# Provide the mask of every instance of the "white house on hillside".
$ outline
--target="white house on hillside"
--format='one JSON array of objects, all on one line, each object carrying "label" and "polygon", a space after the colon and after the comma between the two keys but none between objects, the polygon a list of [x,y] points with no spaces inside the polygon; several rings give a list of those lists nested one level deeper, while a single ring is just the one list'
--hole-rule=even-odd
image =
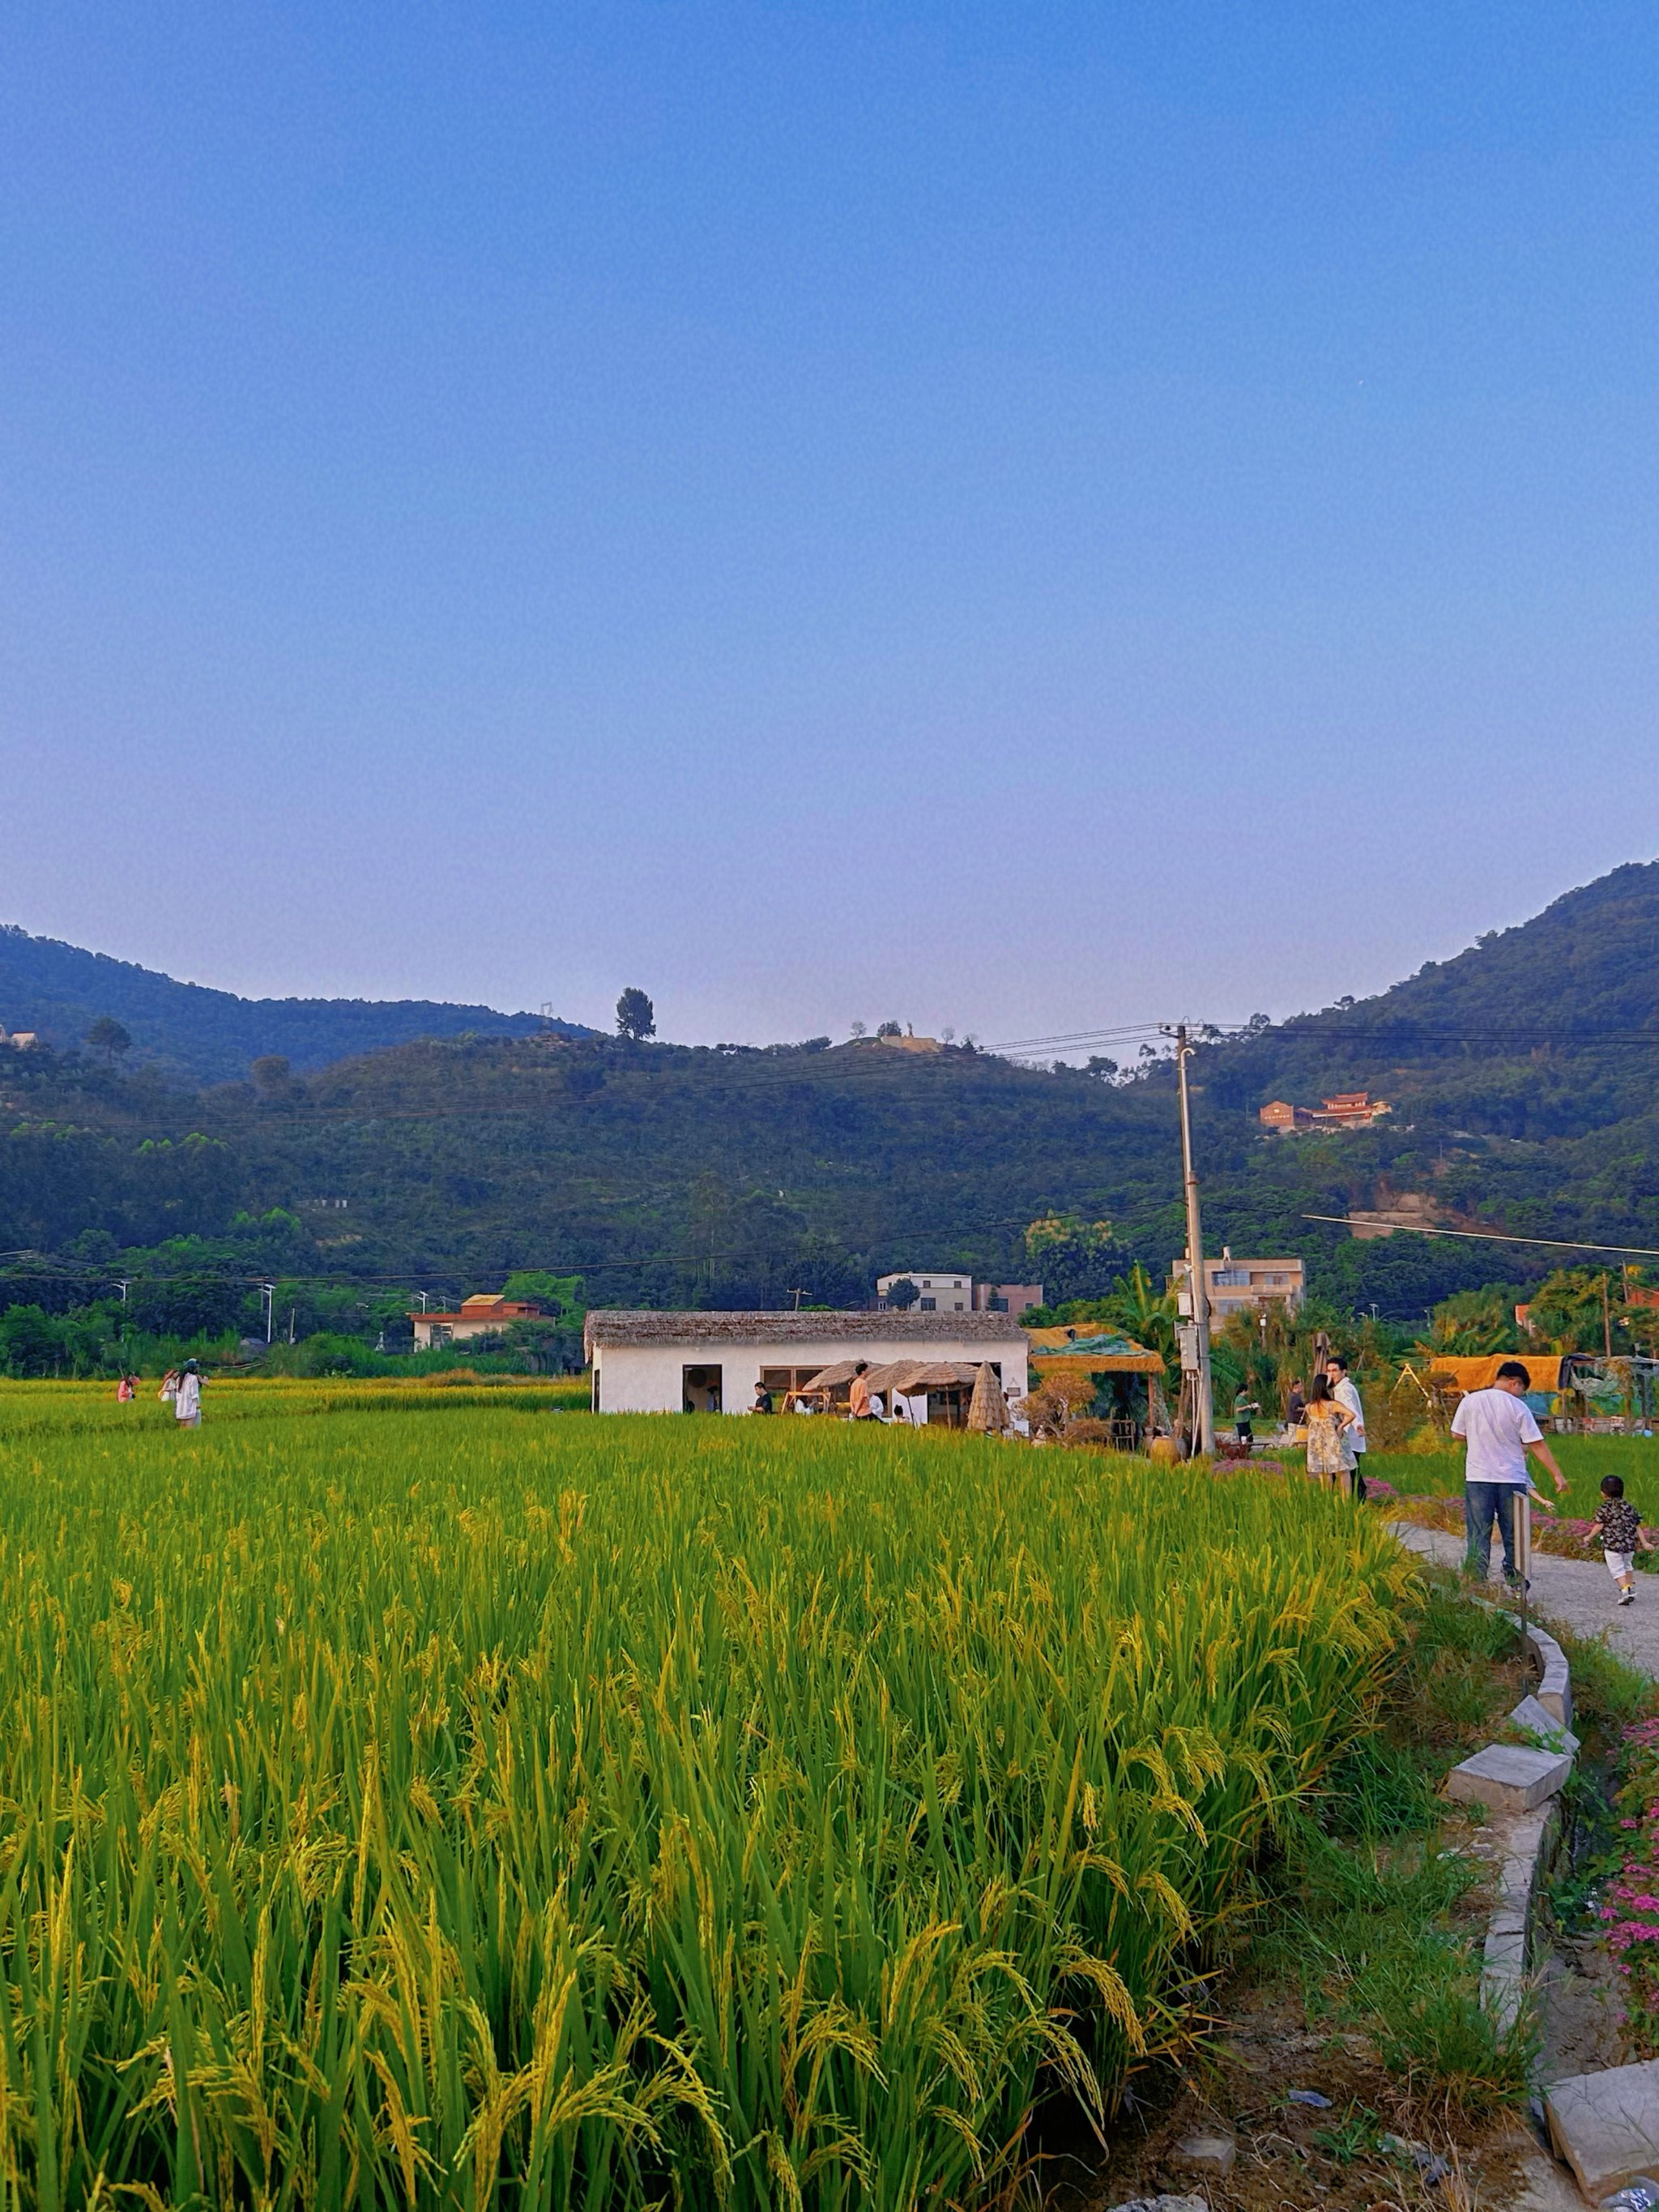
[{"label": "white house on hillside", "polygon": [[861,1359],[872,1368],[920,1359],[943,1368],[991,1366],[1005,1393],[1024,1396],[1027,1387],[1027,1338],[1006,1315],[968,1311],[957,1312],[711,1312],[594,1310],[586,1317],[586,1346],[592,1366],[593,1409],[609,1413],[749,1412],[761,1381],[776,1395],[803,1389],[824,1370]]},{"label": "white house on hillside", "polygon": [[920,1295],[914,1310],[920,1312],[966,1312],[974,1310],[973,1280],[969,1274],[948,1271],[898,1270],[878,1278],[876,1286],[878,1303],[884,1307],[890,1285],[905,1279],[914,1283]]}]

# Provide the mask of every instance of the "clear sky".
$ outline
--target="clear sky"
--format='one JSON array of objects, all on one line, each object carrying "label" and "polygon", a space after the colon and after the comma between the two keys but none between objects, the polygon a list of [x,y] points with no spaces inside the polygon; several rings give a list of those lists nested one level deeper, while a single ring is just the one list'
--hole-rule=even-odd
[{"label": "clear sky", "polygon": [[1659,624],[1656,624],[1659,17],[1650,5],[1158,0],[1158,4],[528,4],[15,2],[0,26],[0,919],[243,992],[456,996],[604,1021],[623,983],[651,990],[666,1036],[766,1041],[895,1018],[1004,1038],[1157,1016],[1278,1013],[1376,988],[1659,842]]}]

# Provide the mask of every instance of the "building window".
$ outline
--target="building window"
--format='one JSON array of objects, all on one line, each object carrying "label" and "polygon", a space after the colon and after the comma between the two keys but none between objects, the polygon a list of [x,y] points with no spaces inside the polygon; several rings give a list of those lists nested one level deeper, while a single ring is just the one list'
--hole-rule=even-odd
[{"label": "building window", "polygon": [[934,1297],[924,1297],[919,1300],[919,1310],[931,1312],[936,1310],[937,1302]]},{"label": "building window", "polygon": [[988,1310],[994,1312],[1006,1313],[1009,1310],[1007,1299],[1002,1296],[994,1293],[989,1301]]}]

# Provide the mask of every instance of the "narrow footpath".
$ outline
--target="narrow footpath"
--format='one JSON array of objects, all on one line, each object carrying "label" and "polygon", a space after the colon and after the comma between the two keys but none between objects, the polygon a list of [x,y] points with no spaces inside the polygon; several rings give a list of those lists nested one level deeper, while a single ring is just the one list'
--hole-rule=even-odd
[{"label": "narrow footpath", "polygon": [[[1609,1649],[1630,1665],[1659,1680],[1659,1577],[1638,1573],[1636,1603],[1622,1609],[1617,1603],[1617,1589],[1599,1553],[1589,1553],[1583,1561],[1534,1552],[1529,1609],[1543,1623],[1561,1623],[1583,1638],[1606,1635]],[[1393,1532],[1407,1547],[1447,1566],[1460,1567],[1465,1553],[1462,1540],[1446,1532],[1395,1522]],[[1508,1595],[1501,1581],[1501,1550],[1495,1540],[1491,1580],[1495,1597]]]}]

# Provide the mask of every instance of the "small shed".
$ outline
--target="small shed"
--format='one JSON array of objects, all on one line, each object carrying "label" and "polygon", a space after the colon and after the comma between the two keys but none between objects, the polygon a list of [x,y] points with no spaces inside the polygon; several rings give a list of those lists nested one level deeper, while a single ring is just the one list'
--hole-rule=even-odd
[{"label": "small shed", "polygon": [[1161,1424],[1161,1388],[1165,1371],[1163,1356],[1104,1325],[1085,1322],[1070,1326],[1035,1328],[1026,1332],[1036,1386],[1069,1376],[1094,1383],[1096,1416],[1112,1421],[1114,1441],[1127,1449]]},{"label": "small shed", "polygon": [[963,1390],[963,1414],[979,1366],[989,1363],[1006,1394],[1023,1395],[1028,1385],[1025,1335],[1008,1316],[988,1312],[801,1311],[689,1312],[596,1309],[589,1311],[586,1327],[594,1411],[748,1413],[761,1382],[775,1396],[810,1388],[845,1391],[857,1360],[872,1369],[951,1370],[937,1386],[941,1391]]}]

